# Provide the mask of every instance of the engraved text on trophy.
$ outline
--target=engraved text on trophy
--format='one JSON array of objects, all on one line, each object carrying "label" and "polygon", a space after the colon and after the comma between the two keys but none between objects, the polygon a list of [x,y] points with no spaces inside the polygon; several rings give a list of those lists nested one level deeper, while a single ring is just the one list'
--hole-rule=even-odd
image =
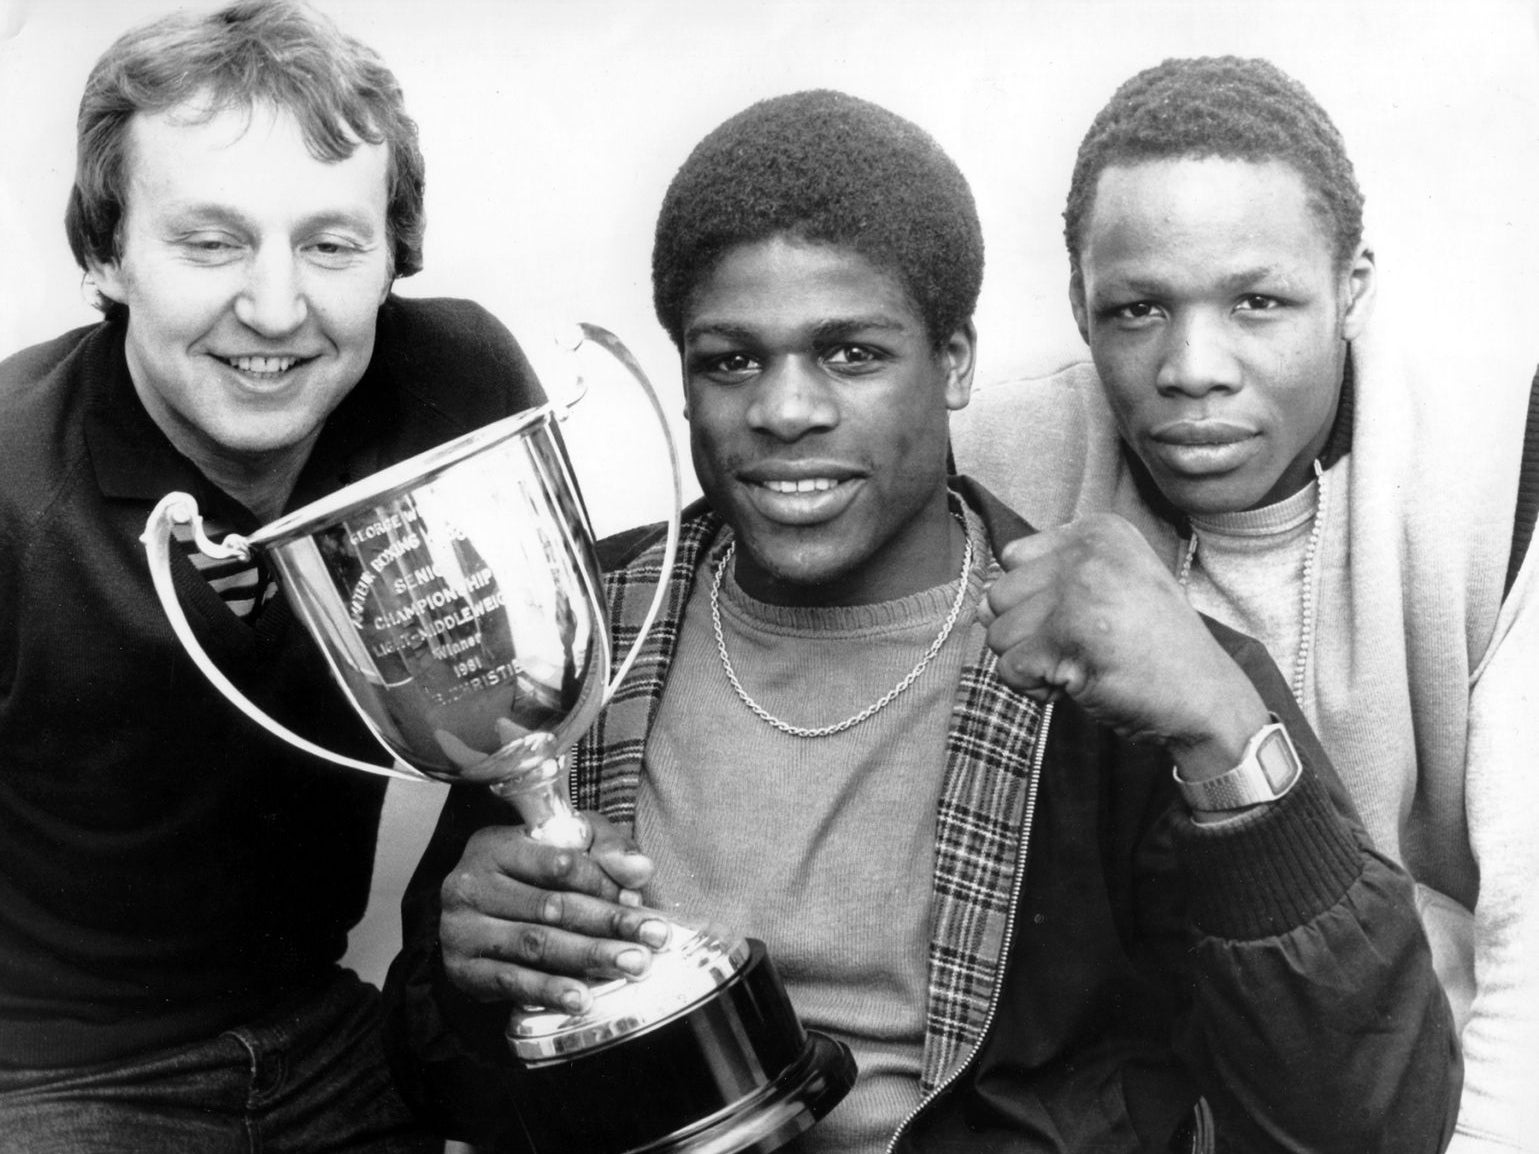
[{"label": "engraved text on trophy", "polygon": [[[321,548],[371,668],[366,678],[382,693],[383,705],[414,749],[437,751],[454,766],[465,770],[526,733],[551,729],[574,710],[585,681],[593,637],[586,611],[573,601],[568,548],[548,519],[483,508],[484,502],[459,500],[428,486],[380,504],[327,530]],[[488,516],[495,517],[498,532],[486,532]]]}]

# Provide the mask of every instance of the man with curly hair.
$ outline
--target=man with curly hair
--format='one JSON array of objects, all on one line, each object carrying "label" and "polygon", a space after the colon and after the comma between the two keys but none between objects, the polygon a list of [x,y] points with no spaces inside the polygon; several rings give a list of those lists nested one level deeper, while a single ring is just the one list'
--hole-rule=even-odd
[{"label": "man with curly hair", "polygon": [[[766,99],[723,123],[690,154],[669,188],[657,224],[653,269],[657,315],[680,349],[694,462],[706,499],[687,511],[665,610],[631,678],[572,756],[575,793],[600,832],[587,855],[541,846],[484,792],[455,789],[403,906],[407,943],[387,982],[392,1060],[409,1099],[452,1131],[504,1150],[524,1150],[520,1098],[530,1091],[502,1036],[509,1009],[522,1003],[582,1012],[593,1000],[588,981],[645,978],[667,931],[657,912],[697,911],[766,941],[805,1024],[849,1044],[861,1071],[849,1096],[795,1142],[801,1152],[1212,1149],[1409,1150],[1440,1149],[1458,1092],[1458,1059],[1405,876],[1373,854],[1308,726],[1258,645],[1202,620],[1138,534],[1112,518],[1039,535],[979,486],[946,477],[948,415],[969,400],[983,248],[972,196],[958,169],[923,131],[885,109],[834,91]],[[638,609],[663,577],[656,531],[614,542],[605,559],[615,635],[634,635]],[[1257,779],[1260,749],[1281,774]]]},{"label": "man with curly hair", "polygon": [[[367,902],[385,781],[333,769],[256,729],[206,681],[175,638],[155,595],[139,535],[158,500],[173,489],[193,493],[214,528],[244,533],[382,467],[540,400],[537,386],[507,330],[470,302],[397,299],[391,285],[422,267],[423,159],[396,80],[375,53],[299,4],[250,0],[217,12],[181,13],[125,33],[95,64],[79,108],[77,171],[66,222],[72,250],[100,295],[105,318],[0,363],[0,1104],[0,1150],[29,1154],[249,1150],[441,1151],[392,1090],[380,1047],[378,991],[338,965]],[[320,653],[260,565],[201,566],[192,550],[172,558],[172,575],[204,650],[276,718],[321,742],[365,757],[377,746],[334,689]]]},{"label": "man with curly hair", "polygon": [[[1335,762],[1376,846],[1410,871],[1441,975],[1460,1023],[1466,1073],[1455,1151],[1531,1148],[1539,1122],[1539,866],[1536,679],[1539,657],[1535,562],[1525,556],[1539,494],[1539,408],[1528,384],[1533,352],[1482,348],[1442,318],[1408,340],[1373,313],[1377,268],[1363,233],[1363,200],[1341,134],[1305,88],[1265,60],[1173,59],[1129,79],[1096,118],[1081,144],[1065,212],[1072,309],[1092,358],[1053,377],[987,390],[955,429],[957,460],[1044,526],[1111,509],[1137,524],[1198,609],[1264,642]],[[1456,378],[1435,375],[1441,332],[1460,341]]]}]

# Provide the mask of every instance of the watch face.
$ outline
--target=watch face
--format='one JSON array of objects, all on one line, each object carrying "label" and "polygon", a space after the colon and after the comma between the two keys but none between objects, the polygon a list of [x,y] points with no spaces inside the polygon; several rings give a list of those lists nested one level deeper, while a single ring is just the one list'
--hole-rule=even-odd
[{"label": "watch face", "polygon": [[1279,726],[1268,732],[1256,752],[1256,759],[1275,796],[1280,796],[1292,783],[1300,768],[1297,758],[1285,730]]}]

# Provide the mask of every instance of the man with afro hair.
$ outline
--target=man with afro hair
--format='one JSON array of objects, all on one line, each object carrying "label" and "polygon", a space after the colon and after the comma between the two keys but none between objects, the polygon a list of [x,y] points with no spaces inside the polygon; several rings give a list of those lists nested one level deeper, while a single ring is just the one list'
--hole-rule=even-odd
[{"label": "man with afro hair", "polygon": [[[1144,541],[1113,518],[1039,535],[979,486],[947,475],[948,415],[968,402],[976,341],[970,317],[983,270],[979,223],[964,179],[936,143],[911,123],[858,98],[821,90],[766,100],[722,124],[684,161],[660,212],[653,269],[658,314],[680,351],[694,462],[705,498],[687,511],[667,604],[632,676],[571,758],[575,793],[600,832],[586,856],[541,847],[481,792],[455,790],[405,902],[407,948],[390,975],[391,1048],[406,1095],[453,1132],[517,1150],[520,1085],[500,1033],[511,1005],[587,1008],[591,981],[646,978],[668,913],[698,911],[766,942],[805,1025],[848,1044],[860,1068],[853,1091],[795,1145],[802,1152],[1212,1149],[1435,1150],[1452,1124],[1459,1063],[1406,876],[1373,854],[1309,728],[1260,647],[1199,617]],[[614,636],[628,637],[662,572],[656,531],[618,541],[605,557]]]},{"label": "man with afro hair", "polygon": [[1363,199],[1342,137],[1324,110],[1299,83],[1263,59],[1173,59],[1128,79],[1093,122],[1078,152],[1065,213],[1072,308],[1092,358],[1051,377],[987,391],[956,430],[957,460],[1044,526],[1109,509],[1136,523],[1198,609],[1263,641],[1334,760],[1376,846],[1408,870],[1460,1032],[1466,1071],[1454,1151],[1531,1149],[1539,1126],[1539,862],[1536,686],[1539,578],[1526,549],[1539,503],[1539,407],[1530,384],[1533,349],[1473,340],[1441,310],[1418,318],[1414,341],[1373,313],[1377,267],[1364,237]]},{"label": "man with afro hair", "polygon": [[668,188],[656,228],[652,263],[655,309],[675,345],[683,347],[683,317],[690,291],[728,247],[780,235],[848,248],[901,277],[930,333],[943,337],[970,322],[981,288],[984,264],[983,241],[971,190],[960,171],[923,130],[883,108],[836,91],[823,90],[757,105],[725,122],[700,143]]}]

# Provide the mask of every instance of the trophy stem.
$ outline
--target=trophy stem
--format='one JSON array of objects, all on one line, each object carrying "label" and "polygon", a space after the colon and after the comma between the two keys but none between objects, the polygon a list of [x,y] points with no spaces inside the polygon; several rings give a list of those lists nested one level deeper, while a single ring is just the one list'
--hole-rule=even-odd
[{"label": "trophy stem", "polygon": [[554,742],[549,733],[536,733],[506,747],[493,757],[506,760],[511,764],[506,774],[489,786],[494,794],[517,807],[531,839],[553,846],[578,851],[586,851],[594,840],[591,824],[571,806],[568,796],[566,777],[560,759],[554,754]]}]

